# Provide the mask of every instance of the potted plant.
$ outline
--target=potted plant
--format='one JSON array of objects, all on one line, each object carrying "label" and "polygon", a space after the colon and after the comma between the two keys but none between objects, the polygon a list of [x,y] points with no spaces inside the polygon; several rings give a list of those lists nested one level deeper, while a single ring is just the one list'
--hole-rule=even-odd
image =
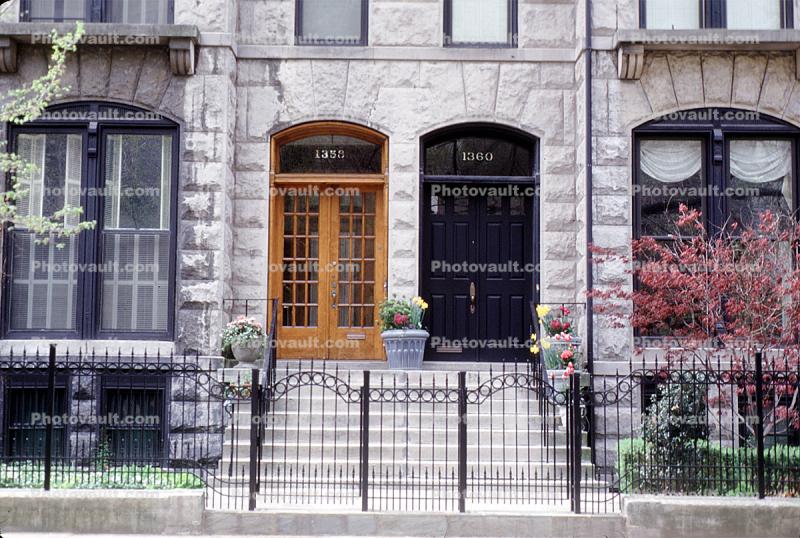
[{"label": "potted plant", "polygon": [[557,389],[563,387],[571,374],[576,371],[580,372],[582,365],[581,339],[575,335],[575,324],[571,317],[571,311],[564,305],[554,309],[546,305],[538,305],[536,309],[540,325],[541,343],[537,344],[533,334],[534,344],[530,350],[536,354],[541,353],[550,383]]},{"label": "potted plant", "polygon": [[420,297],[415,297],[409,301],[405,299],[387,299],[380,305],[379,312],[382,331],[381,336],[383,340],[387,356],[389,367],[397,369],[421,369],[426,342],[430,334],[423,329],[422,320],[429,305]]},{"label": "potted plant", "polygon": [[230,347],[232,354],[239,363],[248,364],[252,364],[262,356],[264,348],[265,338],[265,333],[262,324],[255,319],[241,316],[235,320],[228,323],[222,333],[222,339],[223,347]]}]

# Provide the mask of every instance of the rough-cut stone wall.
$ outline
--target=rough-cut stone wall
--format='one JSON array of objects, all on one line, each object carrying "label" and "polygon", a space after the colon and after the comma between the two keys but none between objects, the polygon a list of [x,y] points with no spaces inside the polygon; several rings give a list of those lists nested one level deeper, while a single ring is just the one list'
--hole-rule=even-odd
[{"label": "rough-cut stone wall", "polygon": [[318,60],[270,61],[264,60],[240,60],[238,67],[238,122],[236,132],[236,199],[234,228],[233,285],[237,297],[264,297],[266,293],[267,224],[269,152],[268,135],[305,121],[340,119],[372,127],[389,136],[389,293],[412,294],[417,292],[418,272],[419,137],[437,128],[469,121],[485,121],[514,126],[541,138],[542,216],[540,227],[543,295],[551,300],[574,300],[577,263],[575,209],[575,117],[574,66],[570,63],[497,63],[410,61]]},{"label": "rough-cut stone wall", "polygon": [[19,8],[20,0],[12,0],[4,5],[0,7],[0,22],[15,22],[19,20]]},{"label": "rough-cut stone wall", "polygon": [[[234,145],[233,138],[236,122],[236,60],[229,46],[204,46],[198,49],[196,74],[187,78],[171,75],[168,52],[165,46],[143,47],[124,46],[104,47],[86,45],[70,56],[64,82],[71,89],[58,101],[99,100],[129,104],[162,114],[180,124],[181,142],[178,203],[175,336],[177,352],[219,353],[219,331],[227,318],[223,310],[223,299],[232,295],[230,283],[232,246]],[[200,10],[198,0],[176,0],[176,23],[197,25],[201,32],[230,32],[235,28],[237,4],[222,0],[204,1]],[[0,95],[45,73],[49,51],[48,47],[20,45],[18,73],[0,76]]]},{"label": "rough-cut stone wall", "polygon": [[294,37],[294,0],[240,0],[238,43],[255,46],[238,60],[235,175],[236,179],[232,286],[234,297],[257,299],[267,296],[269,136],[285,128],[305,121],[345,120],[374,128],[389,136],[389,292],[409,295],[419,291],[419,137],[439,127],[472,121],[494,122],[516,127],[541,138],[542,216],[537,234],[540,238],[542,298],[551,301],[574,301],[580,295],[576,288],[577,269],[582,263],[577,247],[579,228],[575,209],[578,197],[575,159],[577,122],[576,114],[575,67],[572,58],[576,40],[576,16],[581,14],[572,1],[519,2],[519,48],[563,52],[570,61],[497,61],[479,51],[461,50],[475,61],[432,61],[430,49],[441,49],[443,35],[441,0],[372,0],[369,5],[369,50],[374,52],[402,47],[407,60],[354,59],[361,53],[315,47],[296,48],[291,54],[324,55],[325,59],[271,59],[257,57],[268,50],[257,46],[291,45]]},{"label": "rough-cut stone wall", "polygon": [[[617,78],[615,58],[609,53],[596,53],[593,120],[594,164],[594,239],[599,246],[628,251],[632,232],[632,207],[630,194],[632,181],[632,129],[661,115],[675,111],[706,107],[728,107],[758,111],[800,125],[800,90],[795,73],[795,55],[790,53],[706,52],[701,53],[669,52],[648,52],[641,81],[624,81]],[[632,332],[628,329],[612,328],[604,317],[596,316],[595,355],[597,360],[627,360],[632,350]],[[621,267],[609,267],[595,273],[595,286],[630,282]]]}]

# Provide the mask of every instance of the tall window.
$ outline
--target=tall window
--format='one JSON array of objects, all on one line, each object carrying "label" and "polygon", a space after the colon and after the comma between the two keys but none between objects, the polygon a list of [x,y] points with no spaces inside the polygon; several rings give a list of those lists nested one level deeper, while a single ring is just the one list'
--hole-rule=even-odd
[{"label": "tall window", "polygon": [[640,0],[640,23],[643,28],[654,29],[677,29],[722,28],[751,30],[793,28],[793,0]]},{"label": "tall window", "polygon": [[[753,224],[765,210],[786,215],[796,211],[796,173],[799,129],[779,121],[741,111],[721,109],[708,109],[677,114],[681,118],[661,120],[647,124],[635,130],[636,163],[634,191],[636,195],[635,225],[637,237],[648,236],[666,240],[672,231],[680,203],[703,212],[708,225],[718,228],[728,223]],[[687,121],[684,117],[694,117],[694,121]]]},{"label": "tall window", "polygon": [[[18,227],[9,232],[6,248],[8,272],[5,300],[5,330],[11,335],[57,334],[64,337],[88,338],[119,335],[130,337],[165,338],[171,337],[174,260],[174,213],[177,131],[173,123],[156,117],[131,121],[124,118],[148,116],[125,108],[96,105],[69,106],[70,115],[60,114],[60,109],[50,109],[49,117],[106,117],[96,123],[76,121],[39,121],[11,130],[11,139],[16,152],[34,167],[18,179],[27,194],[18,201],[18,210],[22,215],[49,216],[66,205],[83,208],[85,219],[95,221],[97,228],[63,242],[52,241],[45,245],[26,229]],[[77,217],[70,217],[65,226],[77,225]]]},{"label": "tall window", "polygon": [[71,21],[104,22],[135,24],[172,24],[174,0],[22,0],[20,14],[22,21],[34,21],[58,22]]},{"label": "tall window", "polygon": [[353,46],[367,45],[368,0],[296,0],[296,43],[300,45]]},{"label": "tall window", "polygon": [[489,46],[512,47],[517,45],[517,0],[445,0],[445,46],[469,46],[484,47]]}]

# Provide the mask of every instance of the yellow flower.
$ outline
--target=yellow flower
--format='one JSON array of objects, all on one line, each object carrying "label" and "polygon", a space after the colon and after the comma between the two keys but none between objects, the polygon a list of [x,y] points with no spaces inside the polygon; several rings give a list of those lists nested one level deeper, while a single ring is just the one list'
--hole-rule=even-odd
[{"label": "yellow flower", "polygon": [[540,320],[544,318],[550,311],[551,310],[549,306],[543,305],[537,305],[536,310],[537,314]]},{"label": "yellow flower", "polygon": [[422,302],[421,307],[423,310],[427,310],[429,305],[428,304],[427,302],[423,301]]},{"label": "yellow flower", "polygon": [[537,338],[536,334],[534,333],[532,333],[530,337],[530,338],[532,342],[536,342]]},{"label": "yellow flower", "polygon": [[550,349],[551,345],[549,341],[547,340],[543,340],[542,343],[542,348],[546,350]]},{"label": "yellow flower", "polygon": [[530,352],[533,354],[538,354],[540,351],[539,346],[534,344],[530,349]]}]

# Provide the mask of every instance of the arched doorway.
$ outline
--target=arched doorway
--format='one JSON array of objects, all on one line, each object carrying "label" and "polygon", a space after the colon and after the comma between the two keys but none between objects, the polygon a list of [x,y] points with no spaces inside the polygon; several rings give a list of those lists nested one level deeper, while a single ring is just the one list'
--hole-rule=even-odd
[{"label": "arched doorway", "polygon": [[426,360],[494,360],[523,361],[529,359],[529,351],[525,343],[533,327],[529,303],[536,299],[538,279],[538,195],[538,146],[534,137],[513,129],[487,124],[470,124],[442,129],[423,138],[421,161],[421,285],[422,293],[430,305],[428,322],[431,335],[426,352]]},{"label": "arched doorway", "polygon": [[318,122],[293,127],[273,136],[271,150],[271,202],[269,296],[280,299],[277,358],[306,359],[378,359],[384,357],[377,320],[377,309],[385,294],[386,270],[387,138],[371,129],[343,122]]}]

